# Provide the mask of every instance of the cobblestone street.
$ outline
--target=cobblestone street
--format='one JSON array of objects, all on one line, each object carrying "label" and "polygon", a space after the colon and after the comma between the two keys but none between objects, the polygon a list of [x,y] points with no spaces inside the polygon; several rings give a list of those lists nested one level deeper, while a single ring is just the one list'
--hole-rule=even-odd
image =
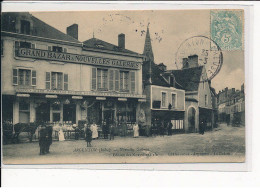
[{"label": "cobblestone street", "polygon": [[137,138],[125,137],[115,137],[115,140],[108,140],[100,139],[92,141],[92,147],[87,148],[85,140],[71,141],[66,141],[62,142],[54,141],[50,149],[51,154],[45,155],[39,155],[39,147],[38,142],[28,143],[3,145],[3,158],[5,164],[17,164],[66,163],[130,163],[134,162],[139,163],[143,163],[190,162],[211,162],[215,161],[224,162],[240,162],[244,161],[245,147],[245,127],[233,127],[222,124],[220,127],[213,130],[202,135],[196,133],[186,134],[178,134],[171,136],[141,137]]}]

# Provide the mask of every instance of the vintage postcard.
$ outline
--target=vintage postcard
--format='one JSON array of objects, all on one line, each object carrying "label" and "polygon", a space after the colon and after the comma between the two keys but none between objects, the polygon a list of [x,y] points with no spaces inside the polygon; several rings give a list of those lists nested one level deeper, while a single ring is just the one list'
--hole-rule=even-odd
[{"label": "vintage postcard", "polygon": [[244,9],[188,9],[184,10],[127,10],[32,12],[1,12],[1,39],[2,139],[3,164],[44,164],[157,163],[243,163],[246,159],[245,100],[245,18]]}]

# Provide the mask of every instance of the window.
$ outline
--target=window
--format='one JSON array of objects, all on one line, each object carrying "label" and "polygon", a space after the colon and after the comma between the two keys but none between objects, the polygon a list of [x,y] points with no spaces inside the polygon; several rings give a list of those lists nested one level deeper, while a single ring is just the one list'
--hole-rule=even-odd
[{"label": "window", "polygon": [[[29,86],[33,85],[31,84],[32,80],[31,77],[32,79],[32,71],[27,69],[13,69],[13,85]],[[36,71],[34,71],[34,79],[33,81],[36,86]]]},{"label": "window", "polygon": [[107,90],[108,88],[108,70],[106,69],[97,69],[97,85],[98,89]]},{"label": "window", "polygon": [[121,71],[120,74],[120,90],[123,91],[129,91],[129,72],[125,71]]},{"label": "window", "polygon": [[63,74],[59,72],[52,72],[51,75],[51,89],[54,90],[62,90],[63,88],[62,86],[63,80],[62,76]]},{"label": "window", "polygon": [[1,39],[1,56],[3,56],[4,52],[4,40]]},{"label": "window", "polygon": [[171,105],[172,103],[172,108],[176,108],[176,94],[173,94],[172,92],[172,101]]},{"label": "window", "polygon": [[92,90],[101,90],[120,91],[125,91],[123,92],[130,91],[135,92],[135,72],[131,72],[131,74],[127,71],[122,71],[110,69],[92,68],[92,80],[91,84]]},{"label": "window", "polygon": [[21,20],[21,33],[24,34],[28,34],[29,36],[30,32],[30,22],[25,20]]},{"label": "window", "polygon": [[22,123],[29,123],[30,115],[30,106],[29,102],[25,101],[20,101],[19,104],[19,122]]},{"label": "window", "polygon": [[46,77],[45,81],[46,89],[59,90],[68,90],[68,74],[64,74],[61,72],[46,72]]},{"label": "window", "polygon": [[209,105],[208,104],[208,95],[205,95],[205,106]]},{"label": "window", "polygon": [[63,48],[58,46],[53,46],[52,49],[52,51],[57,52],[62,52],[63,50]]},{"label": "window", "polygon": [[162,96],[161,105],[162,108],[166,108],[167,106],[167,98],[166,94],[167,96],[166,92],[162,92]]},{"label": "window", "polygon": [[20,48],[31,48],[31,43],[29,42],[20,42]]}]

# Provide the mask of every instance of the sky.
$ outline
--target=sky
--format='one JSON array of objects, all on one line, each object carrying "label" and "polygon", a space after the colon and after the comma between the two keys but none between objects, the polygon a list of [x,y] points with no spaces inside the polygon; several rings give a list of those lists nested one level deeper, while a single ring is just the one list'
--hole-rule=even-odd
[{"label": "sky", "polygon": [[[97,11],[75,12],[31,12],[31,14],[59,30],[65,33],[67,27],[75,23],[79,25],[79,41],[84,41],[94,37],[116,45],[118,44],[118,34],[124,33],[126,38],[126,48],[141,54],[143,53],[146,30],[149,22],[150,35],[151,37],[155,63],[163,63],[167,65],[167,69],[176,69],[175,62],[175,56],[178,49],[182,42],[188,38],[200,35],[210,37],[210,10],[160,10],[152,11],[147,11]],[[244,51],[223,51],[223,64],[220,71],[212,80],[212,86],[218,91],[223,89],[226,87],[239,89],[244,82]]]}]

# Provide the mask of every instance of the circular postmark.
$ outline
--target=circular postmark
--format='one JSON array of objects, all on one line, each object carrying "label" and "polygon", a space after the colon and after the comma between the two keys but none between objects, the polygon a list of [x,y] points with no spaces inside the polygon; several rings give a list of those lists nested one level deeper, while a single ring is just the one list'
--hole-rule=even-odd
[{"label": "circular postmark", "polygon": [[176,53],[175,59],[176,59],[175,63],[178,69],[193,68],[193,67],[204,66],[205,70],[202,75],[202,80],[200,81],[207,81],[211,80],[217,75],[221,68],[223,63],[223,55],[221,50],[217,43],[211,39],[205,36],[196,36],[189,38],[182,42],[178,49]]}]

